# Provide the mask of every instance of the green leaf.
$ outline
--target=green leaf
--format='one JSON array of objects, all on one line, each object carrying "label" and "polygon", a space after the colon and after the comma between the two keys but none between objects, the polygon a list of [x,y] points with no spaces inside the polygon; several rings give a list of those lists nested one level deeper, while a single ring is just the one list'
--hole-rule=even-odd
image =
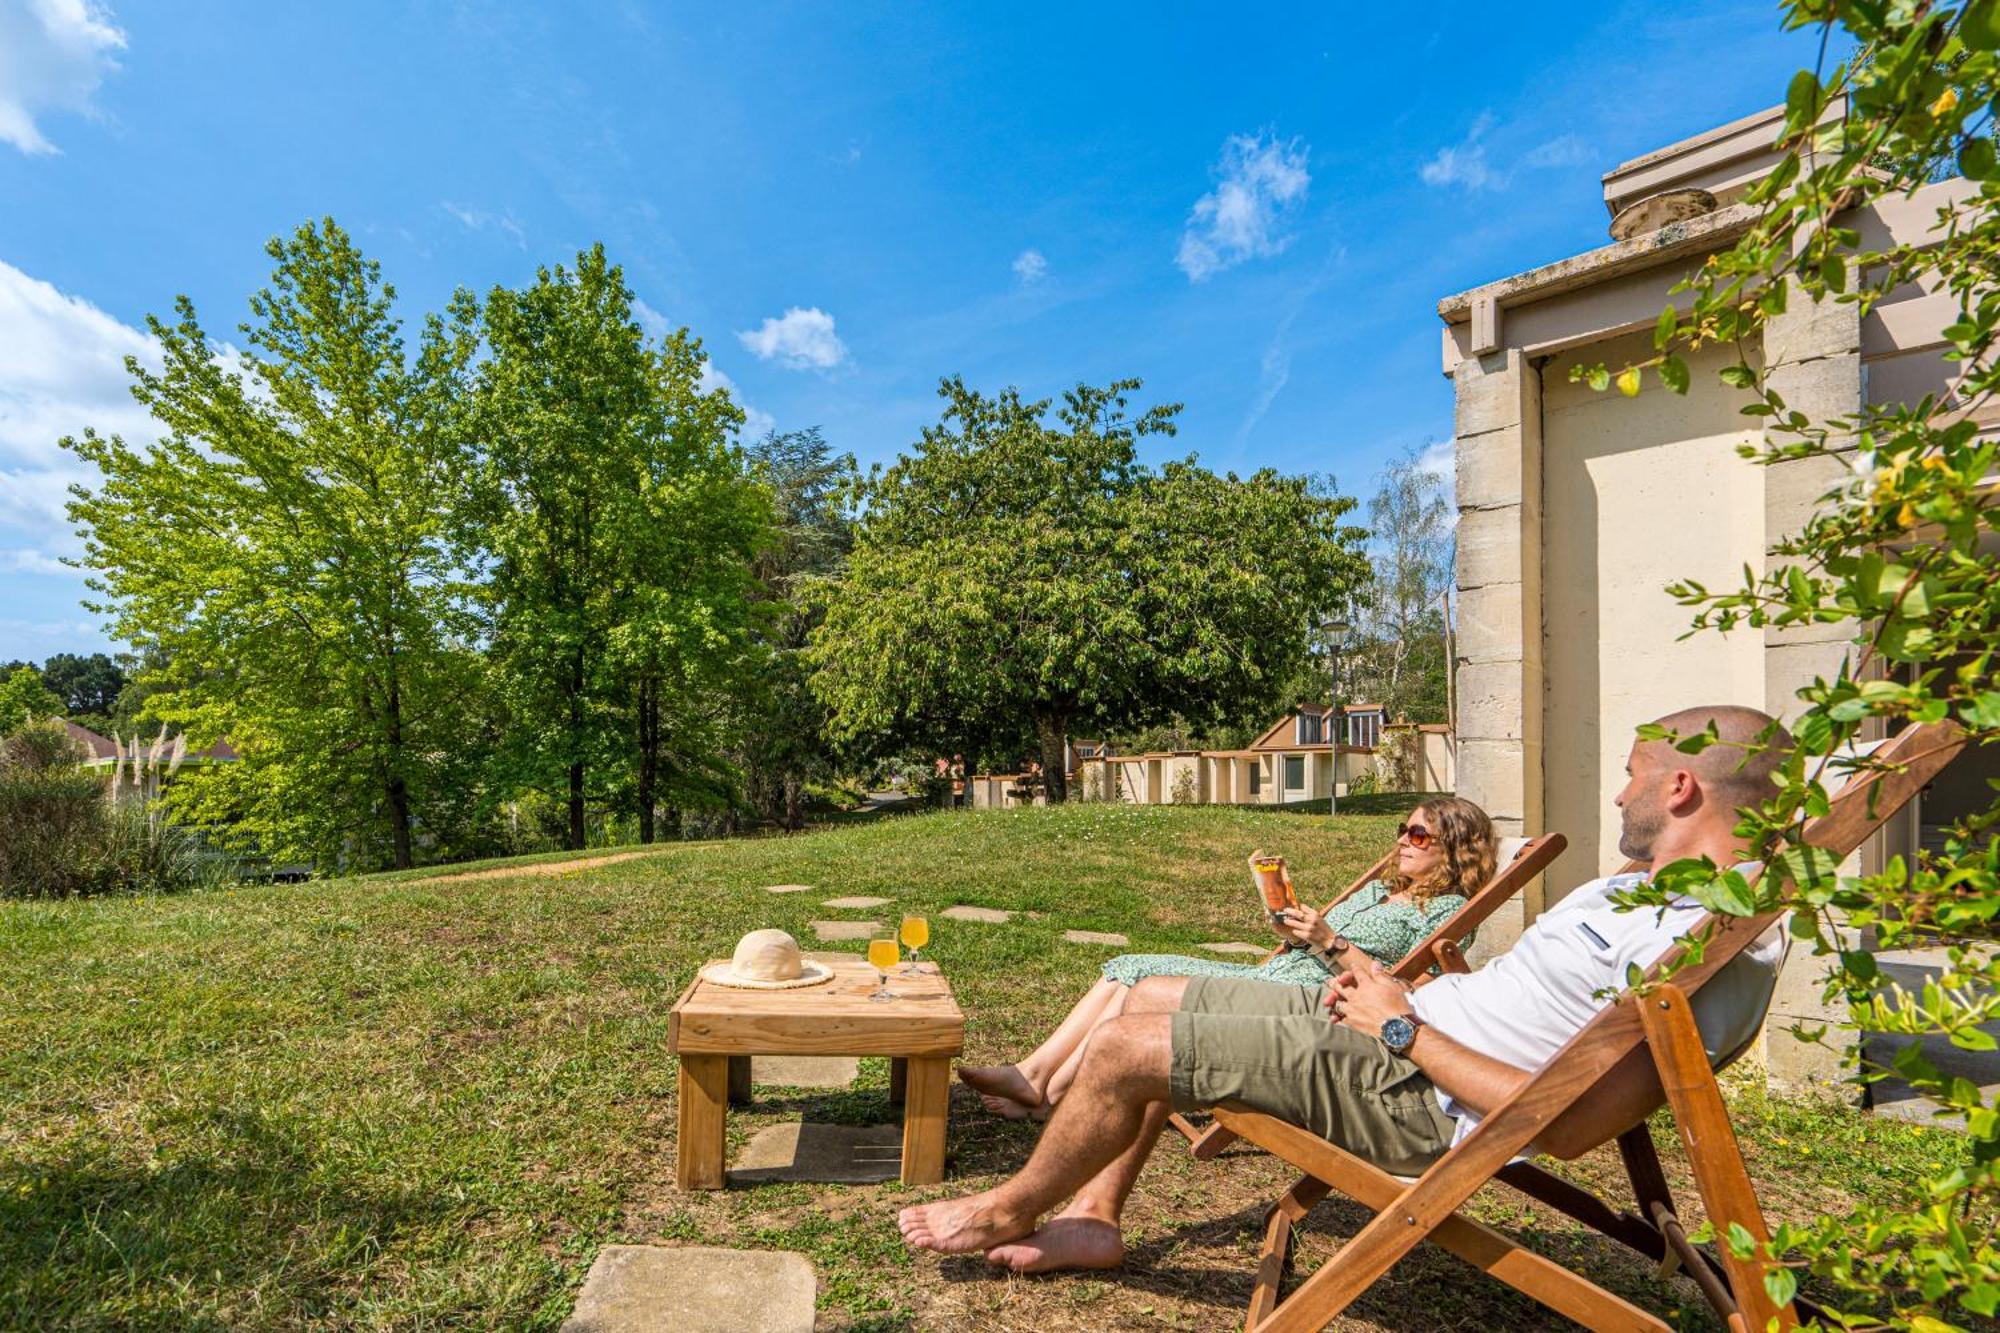
[{"label": "green leaf", "polygon": [[1734,364],[1723,368],[1719,373],[1722,380],[1733,387],[1744,389],[1754,388],[1757,380],[1756,372],[1750,367],[1742,364]]},{"label": "green leaf", "polygon": [[1793,76],[1786,93],[1786,106],[1788,118],[1798,126],[1810,125],[1817,114],[1821,87],[1818,79],[1813,71],[1802,69]]},{"label": "green leaf", "polygon": [[1726,1245],[1733,1256],[1740,1259],[1749,1259],[1755,1255],[1757,1247],[1754,1237],[1742,1223],[1730,1222],[1726,1236]]},{"label": "green leaf", "polygon": [[1973,1051],[1990,1051],[2000,1048],[2000,1042],[1991,1034],[1979,1028],[1965,1028],[1951,1033],[1949,1038],[1952,1044],[1962,1049]]},{"label": "green leaf", "polygon": [[2000,729],[2000,692],[1988,691],[1979,693],[1960,707],[1960,715],[1968,725],[1983,729]]},{"label": "green leaf", "polygon": [[1663,360],[1659,368],[1659,374],[1662,382],[1668,389],[1677,394],[1686,394],[1690,384],[1690,373],[1684,361],[1678,355],[1669,353]]},{"label": "green leaf", "polygon": [[1754,915],[1756,911],[1755,896],[1748,881],[1740,872],[1729,870],[1720,873],[1711,881],[1693,887],[1695,898],[1712,912],[1741,917]]},{"label": "green leaf", "polygon": [[1992,51],[2000,48],[2000,5],[1988,0],[1974,0],[1963,11],[1957,34],[1967,47],[1975,51]]},{"label": "green leaf", "polygon": [[1774,1303],[1781,1306],[1789,1304],[1796,1293],[1798,1284],[1796,1276],[1791,1269],[1779,1267],[1768,1270],[1764,1276],[1763,1283],[1768,1294]]},{"label": "green leaf", "polygon": [[1827,288],[1837,293],[1846,290],[1847,266],[1844,255],[1827,255],[1820,265],[1820,277]]},{"label": "green leaf", "polygon": [[1961,147],[1958,156],[1959,171],[1968,178],[1981,181],[1991,179],[1995,173],[1996,155],[1992,140],[1981,137],[1967,140]]},{"label": "green leaf", "polygon": [[1616,387],[1621,394],[1627,397],[1634,397],[1640,392],[1641,372],[1635,367],[1628,367],[1619,373],[1616,379]]},{"label": "green leaf", "polygon": [[1602,365],[1598,365],[1590,368],[1586,375],[1586,382],[1593,391],[1602,392],[1608,388],[1612,379],[1607,368]]},{"label": "green leaf", "polygon": [[1656,324],[1654,335],[1656,349],[1664,350],[1673,338],[1678,326],[1677,310],[1670,304],[1662,312]]}]

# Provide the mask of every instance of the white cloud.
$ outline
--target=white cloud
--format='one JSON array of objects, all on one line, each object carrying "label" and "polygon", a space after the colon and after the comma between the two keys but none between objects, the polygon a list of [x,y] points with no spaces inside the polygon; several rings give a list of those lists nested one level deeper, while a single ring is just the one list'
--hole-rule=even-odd
[{"label": "white cloud", "polygon": [[473,231],[495,230],[510,237],[519,249],[526,250],[525,231],[510,213],[495,213],[463,206],[442,200],[440,207],[467,229]]},{"label": "white cloud", "polygon": [[1012,264],[1012,271],[1023,284],[1031,285],[1038,282],[1046,276],[1048,265],[1046,258],[1038,249],[1028,248],[1017,255]]},{"label": "white cloud", "polygon": [[[74,549],[64,508],[69,484],[89,481],[94,474],[56,446],[59,439],[93,425],[102,434],[120,434],[133,441],[150,440],[160,433],[148,414],[131,398],[124,358],[130,355],[157,369],[160,352],[150,336],[123,323],[94,306],[0,261],[0,542],[12,537],[31,543],[45,556]],[[22,570],[17,551],[12,568]]]},{"label": "white cloud", "polygon": [[737,336],[744,346],[761,360],[777,360],[788,368],[830,370],[847,360],[847,348],[836,333],[834,317],[820,309],[791,307],[780,317],[767,317],[758,329],[737,332]]},{"label": "white cloud", "polygon": [[1590,148],[1582,137],[1570,132],[1542,142],[1523,154],[1510,168],[1495,167],[1488,159],[1487,136],[1495,124],[1490,111],[1481,111],[1461,142],[1441,149],[1419,168],[1419,176],[1426,184],[1436,187],[1456,186],[1471,192],[1508,189],[1518,171],[1561,168],[1581,164],[1588,159]]},{"label": "white cloud", "polygon": [[36,126],[37,115],[50,111],[89,112],[92,97],[105,75],[117,69],[114,53],[125,48],[126,38],[106,9],[84,0],[0,0],[0,139],[31,155],[58,151]]},{"label": "white cloud", "polygon": [[1491,112],[1483,111],[1475,119],[1465,138],[1458,144],[1444,148],[1420,167],[1419,174],[1424,183],[1439,187],[1457,185],[1475,193],[1505,183],[1488,165],[1483,139],[1493,125]]},{"label": "white cloud", "polygon": [[1442,485],[1447,504],[1449,520],[1455,524],[1457,514],[1455,495],[1456,471],[1456,445],[1454,440],[1447,439],[1430,442],[1417,454],[1416,467],[1421,472],[1436,477]]},{"label": "white cloud", "polygon": [[776,419],[769,413],[761,410],[748,403],[733,379],[716,366],[712,358],[705,358],[697,385],[698,390],[705,394],[719,390],[726,391],[734,404],[746,414],[741,434],[747,439],[759,439],[776,429]]},{"label": "white cloud", "polygon": [[666,316],[641,299],[634,297],[632,304],[632,313],[648,338],[656,340],[666,338],[674,328]]},{"label": "white cloud", "polygon": [[81,577],[80,571],[41,551],[30,549],[0,550],[0,572],[24,573],[72,577]]},{"label": "white cloud", "polygon": [[1215,172],[1219,181],[1214,191],[1199,198],[1191,210],[1177,255],[1177,263],[1193,282],[1252,258],[1280,253],[1291,241],[1284,227],[1305,197],[1311,180],[1307,165],[1309,149],[1298,138],[1283,143],[1267,131],[1254,136],[1233,135],[1226,142]]}]

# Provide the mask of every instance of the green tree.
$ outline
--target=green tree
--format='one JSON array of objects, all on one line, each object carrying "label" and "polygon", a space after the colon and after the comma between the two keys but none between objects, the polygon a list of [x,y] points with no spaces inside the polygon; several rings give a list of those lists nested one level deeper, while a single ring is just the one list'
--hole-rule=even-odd
[{"label": "green tree", "polygon": [[769,601],[765,639],[770,655],[744,729],[744,756],[749,797],[765,816],[780,818],[788,829],[802,828],[804,783],[829,768],[833,755],[826,737],[828,713],[810,688],[804,651],[817,618],[812,591],[836,574],[852,546],[854,521],[851,501],[858,474],[852,454],[834,454],[817,426],[798,431],[770,434],[747,449],[753,472],[772,495],[778,535],[758,556],[755,571]]},{"label": "green tree", "polygon": [[158,662],[146,711],[203,743],[227,735],[243,762],[189,775],[171,790],[178,811],[276,857],[412,865],[418,826],[438,840],[455,828],[468,786],[458,721],[473,681],[462,552],[453,536],[469,465],[456,415],[475,341],[464,310],[425,320],[415,355],[407,355],[391,289],[331,218],[270,243],[271,284],[251,297],[244,352],[232,354],[208,335],[186,297],[176,301],[176,321],[148,320],[165,362],[157,374],[128,359],[135,393],[166,434],[144,449],[90,432],[63,444],[102,475],[97,487],[76,487],[69,513],[85,540],[89,584],[118,635]]},{"label": "green tree", "polygon": [[[2000,1011],[2000,793],[1952,823],[1938,846],[1857,877],[1795,843],[1804,820],[1825,810],[1828,788],[1871,765],[1852,748],[1870,729],[1952,721],[1970,748],[2000,744],[2000,693],[1993,670],[2000,640],[2000,446],[1982,435],[2000,379],[2000,164],[1993,108],[2000,103],[2000,4],[1882,6],[1857,0],[1796,0],[1783,6],[1788,26],[1821,28],[1821,64],[1792,78],[1776,168],[1749,193],[1759,215],[1736,245],[1707,262],[1656,326],[1656,355],[1642,364],[1580,371],[1594,386],[1634,394],[1648,371],[1677,393],[1690,386],[1682,348],[1716,342],[1756,348],[1765,323],[1798,302],[1870,310],[1899,288],[1933,293],[1957,307],[1943,334],[1961,378],[1950,396],[1868,406],[1851,416],[1816,420],[1788,404],[1757,362],[1746,359],[1721,372],[1764,425],[1763,441],[1744,452],[1766,466],[1814,460],[1836,478],[1804,530],[1774,547],[1771,567],[1719,592],[1688,581],[1673,590],[1697,612],[1697,629],[1853,624],[1855,649],[1839,671],[1802,689],[1796,748],[1768,801],[1745,811],[1740,833],[1774,868],[1750,889],[1740,876],[1702,861],[1664,867],[1637,906],[1682,891],[1731,916],[1790,907],[1792,934],[1827,960],[1826,999],[1847,1005],[1837,1040],[1860,1083],[1893,1071],[1965,1122],[1969,1151],[1900,1200],[1776,1229],[1768,1251],[1767,1287],[1786,1299],[1806,1267],[1839,1295],[1839,1326],[1943,1330],[2000,1313],[2000,1106],[1968,1078],[1944,1076],[1924,1051],[1924,1038],[1991,1052]],[[1915,192],[1955,161],[1968,183],[1945,196],[1930,234],[1906,241],[1861,230],[1852,211]],[[1888,951],[1920,943],[1944,950],[1947,966],[1918,992],[1904,990],[1855,939],[1866,930]],[[1896,1054],[1883,1064],[1865,1058],[1867,1036],[1887,1037]],[[1688,750],[1716,743],[1713,734],[1671,738]],[[1806,1040],[1828,1041],[1826,1029],[1798,1029]],[[1843,96],[1845,116],[1821,122]]]},{"label": "green tree", "polygon": [[700,393],[701,346],[683,328],[652,347],[632,316],[632,294],[599,245],[579,255],[575,269],[542,269],[529,288],[493,290],[483,308],[489,355],[479,369],[476,418],[488,452],[482,485],[483,540],[490,555],[491,657],[510,714],[503,754],[508,782],[550,792],[566,803],[566,846],[586,844],[586,803],[631,789],[647,837],[663,763],[676,754],[711,752],[708,739],[690,748],[674,738],[703,720],[703,709],[683,707],[740,672],[747,634],[748,562],[768,523],[767,510],[727,440],[742,417],[723,391]]},{"label": "green tree", "polygon": [[65,715],[80,724],[100,730],[110,725],[117,701],[129,678],[124,666],[108,654],[99,652],[86,655],[63,653],[52,654],[43,664],[41,670],[44,683],[63,699]]},{"label": "green tree", "polygon": [[1446,721],[1446,673],[1444,597],[1452,583],[1454,556],[1452,517],[1441,478],[1410,454],[1391,463],[1368,507],[1373,575],[1358,608],[1357,639],[1342,652],[1342,673],[1351,683],[1345,702],[1367,700],[1384,704],[1391,719],[1405,717],[1422,722]]},{"label": "green tree", "polygon": [[906,458],[870,477],[854,550],[841,581],[829,587],[809,651],[815,688],[830,708],[833,734],[917,738],[973,757],[1000,738],[1032,729],[1050,801],[1065,800],[1064,746],[1073,726],[1130,728],[1178,714],[1198,726],[1235,715],[1253,701],[1266,705],[1306,650],[1307,623],[1317,612],[1346,601],[1367,571],[1353,532],[1338,523],[1353,501],[1318,494],[1307,481],[1266,471],[1245,480],[1214,475],[1187,460],[1150,471],[1137,460],[1140,437],[1173,433],[1174,406],[1126,415],[1136,380],[1070,390],[1050,422],[1048,402],[1026,402],[1012,389],[990,399],[953,378],[940,385],[946,411]]},{"label": "green tree", "polygon": [[21,664],[0,679],[0,737],[7,737],[28,724],[61,715],[64,708],[64,701],[44,684],[41,673],[31,665]]}]

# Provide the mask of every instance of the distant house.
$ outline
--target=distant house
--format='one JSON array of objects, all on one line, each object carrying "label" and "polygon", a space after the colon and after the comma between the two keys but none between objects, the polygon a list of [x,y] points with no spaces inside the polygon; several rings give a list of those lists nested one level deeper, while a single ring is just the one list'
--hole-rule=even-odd
[{"label": "distant house", "polygon": [[[1116,754],[1103,741],[1072,741],[1071,788],[1073,797],[1139,804],[1282,804],[1328,798],[1337,783],[1342,791],[1369,774],[1383,787],[1400,786],[1380,750],[1383,738],[1404,735],[1414,756],[1405,781],[1419,791],[1450,791],[1452,778],[1449,728],[1389,721],[1383,704],[1363,702],[1341,706],[1337,718],[1330,706],[1307,702],[1280,716],[1245,749],[1165,751],[1132,755]],[[1013,776],[988,774],[974,780],[974,805],[991,807],[1019,802]]]},{"label": "distant house", "polygon": [[[112,770],[121,766],[120,742],[66,719],[58,719],[59,724],[68,736],[86,752],[83,767],[103,772],[108,780]],[[180,757],[179,766],[237,762],[239,755],[226,739],[198,750],[189,750]],[[134,780],[132,756],[150,755],[155,742],[136,737],[124,739],[122,759],[126,767],[124,782],[130,785]],[[170,738],[162,748],[159,763],[160,772],[170,763],[175,738]],[[147,797],[157,795],[161,784],[157,776],[147,783]],[[136,792],[137,788],[128,785],[126,790]]]}]

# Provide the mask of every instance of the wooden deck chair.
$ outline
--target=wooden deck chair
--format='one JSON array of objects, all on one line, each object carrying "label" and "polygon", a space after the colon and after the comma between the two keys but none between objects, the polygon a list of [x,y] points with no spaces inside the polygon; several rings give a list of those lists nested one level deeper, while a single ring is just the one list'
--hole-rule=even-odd
[{"label": "wooden deck chair", "polygon": [[[1567,839],[1558,832],[1531,838],[1507,838],[1499,841],[1496,874],[1444,923],[1410,951],[1391,971],[1398,978],[1419,984],[1434,965],[1446,972],[1469,971],[1458,943],[1472,934],[1496,911],[1567,848]],[[1239,1136],[1218,1123],[1199,1124],[1177,1113],[1170,1118],[1171,1125],[1189,1139],[1191,1155],[1203,1160],[1211,1159],[1235,1142]],[[1329,914],[1339,903],[1386,873],[1399,850],[1393,849],[1329,903],[1321,915]]]},{"label": "wooden deck chair", "polygon": [[[1668,1323],[1458,1211],[1483,1185],[1497,1178],[1662,1264],[1662,1273],[1682,1265],[1731,1329],[1761,1333],[1775,1318],[1782,1329],[1815,1312],[1802,1299],[1780,1306],[1769,1297],[1758,1257],[1739,1259],[1724,1246],[1719,1260],[1686,1238],[1645,1123],[1651,1111],[1621,1124],[1592,1125],[1591,1091],[1622,1061],[1651,1059],[1670,1105],[1708,1218],[1721,1231],[1740,1223],[1761,1245],[1769,1236],[1687,999],[1781,916],[1774,912],[1746,918],[1722,918],[1702,957],[1639,1002],[1629,992],[1603,1010],[1464,1139],[1413,1181],[1390,1174],[1303,1129],[1236,1105],[1215,1108],[1216,1122],[1292,1163],[1306,1173],[1267,1213],[1265,1242],[1244,1328],[1259,1333],[1302,1333],[1328,1324],[1422,1240],[1432,1240],[1532,1298],[1591,1329],[1668,1330]],[[1807,825],[1803,841],[1844,858],[1928,783],[1964,745],[1964,735],[1949,721],[1907,729],[1873,755],[1893,770],[1860,773],[1833,798],[1829,812]],[[1560,1120],[1589,1141],[1572,1156],[1616,1138],[1639,1211],[1624,1211],[1526,1161],[1515,1161]],[[1293,1226],[1335,1187],[1377,1215],[1291,1294],[1280,1299]]]}]

